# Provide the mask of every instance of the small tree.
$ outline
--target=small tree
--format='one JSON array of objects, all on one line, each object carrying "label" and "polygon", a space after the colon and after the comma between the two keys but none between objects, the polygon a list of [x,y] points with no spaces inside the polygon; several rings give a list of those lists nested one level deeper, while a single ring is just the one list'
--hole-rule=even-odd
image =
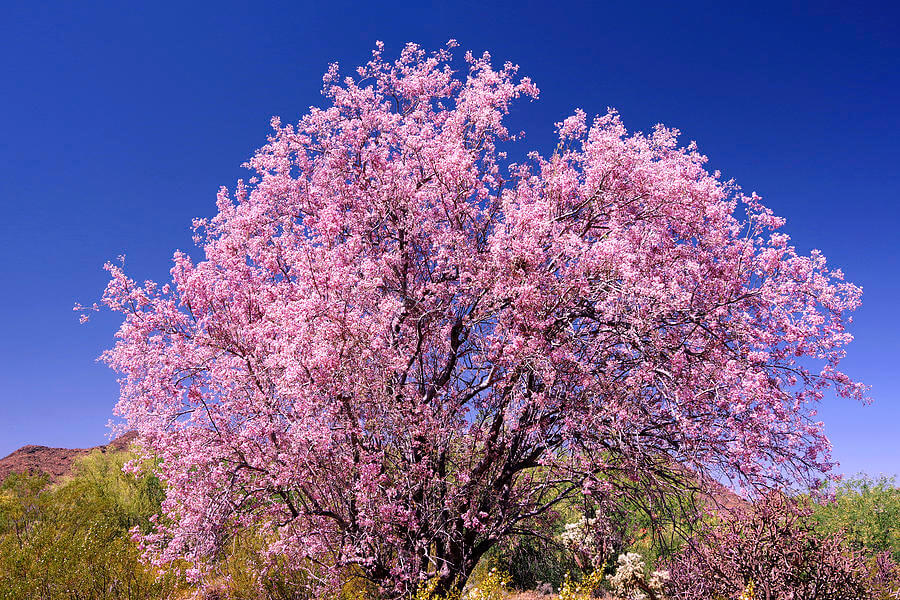
[{"label": "small tree", "polygon": [[409,593],[425,578],[438,577],[437,592],[461,587],[487,549],[508,536],[529,531],[532,519],[577,493],[650,501],[667,490],[683,468],[756,486],[811,476],[828,465],[828,445],[811,407],[829,385],[845,396],[859,397],[862,390],[837,369],[847,341],[844,312],[857,307],[860,290],[826,267],[822,254],[798,255],[769,209],[704,169],[705,158],[692,146],[678,148],[677,131],[658,126],[651,135],[628,134],[614,111],[588,124],[582,111],[558,124],[559,146],[554,154],[509,164],[499,145],[511,138],[503,121],[513,99],[537,96],[538,89],[511,64],[495,70],[488,57],[466,54],[468,76],[456,76],[449,49],[430,54],[409,44],[395,62],[384,60],[380,44],[371,61],[343,80],[334,65],[324,77],[327,107],[311,109],[294,127],[273,119],[274,134],[248,164],[255,176],[218,196],[218,215],[195,223],[203,260],[176,252],[170,284],[136,283],[114,264],[103,301],[126,318],[105,360],[123,375],[117,411],[141,434],[169,485],[164,510],[170,522],[146,540],[161,550],[156,559],[186,558],[200,565],[219,550],[233,529],[253,524],[265,532],[271,551],[291,564],[318,564],[314,572],[326,586],[351,568],[377,583],[386,597]]}]

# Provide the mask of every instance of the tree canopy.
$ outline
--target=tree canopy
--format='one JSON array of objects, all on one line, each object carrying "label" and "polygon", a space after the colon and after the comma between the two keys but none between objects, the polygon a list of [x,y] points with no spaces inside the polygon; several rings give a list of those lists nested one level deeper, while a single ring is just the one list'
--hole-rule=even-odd
[{"label": "tree canopy", "polygon": [[431,54],[410,43],[393,62],[377,47],[371,60],[345,79],[335,64],[324,75],[325,108],[313,108],[293,126],[273,118],[273,133],[248,164],[253,177],[219,193],[216,217],[194,221],[202,259],[176,252],[169,283],[136,283],[115,263],[103,301],[125,319],[105,360],[122,375],[118,411],[141,435],[168,486],[164,518],[145,540],[159,562],[185,557],[200,568],[235,531],[251,525],[263,531],[270,553],[307,570],[325,588],[350,569],[372,579],[386,596],[406,594],[425,578],[437,576],[442,590],[462,585],[481,556],[501,539],[527,531],[535,518],[576,494],[601,502],[630,497],[651,499],[676,485],[688,468],[702,481],[727,478],[750,489],[812,479],[829,468],[828,444],[813,408],[826,389],[860,399],[864,390],[840,371],[848,312],[858,306],[861,290],[828,267],[822,254],[799,255],[769,208],[708,169],[694,144],[678,146],[678,131],[658,125],[650,134],[629,133],[614,110],[589,121],[581,110],[557,125],[559,144],[550,157],[534,152],[513,161],[503,149],[513,137],[503,123],[514,100],[537,97],[539,89],[510,63],[495,68],[489,55],[464,54],[468,72],[457,72],[451,45]]}]

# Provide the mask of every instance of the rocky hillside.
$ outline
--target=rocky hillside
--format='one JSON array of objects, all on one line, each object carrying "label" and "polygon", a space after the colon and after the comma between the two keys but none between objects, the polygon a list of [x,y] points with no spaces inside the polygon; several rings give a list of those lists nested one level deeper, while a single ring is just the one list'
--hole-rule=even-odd
[{"label": "rocky hillside", "polygon": [[103,452],[113,452],[125,450],[136,437],[136,433],[130,432],[117,438],[108,444],[89,448],[70,449],[66,448],[55,448],[37,445],[26,445],[0,460],[0,483],[10,474],[17,472],[25,472],[33,474],[45,473],[54,481],[67,474],[76,458],[96,450]]}]

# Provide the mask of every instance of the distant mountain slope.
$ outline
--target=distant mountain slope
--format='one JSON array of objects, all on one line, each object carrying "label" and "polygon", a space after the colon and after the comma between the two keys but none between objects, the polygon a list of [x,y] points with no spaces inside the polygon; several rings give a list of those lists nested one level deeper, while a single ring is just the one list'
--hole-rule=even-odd
[{"label": "distant mountain slope", "polygon": [[126,449],[136,437],[136,432],[128,432],[109,443],[91,448],[70,449],[66,448],[54,448],[37,445],[26,445],[0,460],[0,483],[10,474],[26,472],[34,474],[45,473],[54,481],[69,473],[75,459],[96,450],[104,453],[122,451]]}]

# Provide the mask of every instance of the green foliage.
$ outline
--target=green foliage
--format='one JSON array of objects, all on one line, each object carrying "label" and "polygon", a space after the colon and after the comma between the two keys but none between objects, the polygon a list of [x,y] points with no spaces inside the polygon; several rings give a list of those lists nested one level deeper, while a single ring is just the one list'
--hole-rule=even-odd
[{"label": "green foliage", "polygon": [[14,473],[7,478],[0,487],[0,536],[7,537],[14,537],[16,544],[22,546],[33,529],[45,498],[42,493],[49,481],[46,476],[36,476]]},{"label": "green foliage", "polygon": [[569,573],[566,574],[558,596],[559,600],[590,600],[598,589],[603,578],[603,571],[599,569],[586,575],[580,582],[576,582],[571,579]]},{"label": "green foliage", "polygon": [[511,582],[510,576],[506,571],[498,569],[495,567],[490,569],[488,573],[478,581],[476,586],[471,587],[465,595],[463,600],[502,600],[509,595],[509,586]]},{"label": "green foliage", "polygon": [[[227,550],[218,562],[217,569],[222,577],[222,596],[231,600],[303,600],[312,597],[309,571],[296,565],[290,565],[282,558],[266,558],[264,551],[266,544],[265,536],[260,532],[248,529],[233,536]],[[360,579],[348,576],[346,589],[339,595],[341,600],[362,600],[372,597]]]},{"label": "green foliage", "polygon": [[866,475],[859,475],[841,482],[835,491],[834,501],[829,503],[818,503],[814,509],[814,517],[818,523],[818,528],[825,533],[835,533],[842,530],[845,539],[856,546],[877,552],[890,552],[895,561],[900,561],[900,488],[897,488],[893,479],[883,477],[876,480]]},{"label": "green foliage", "polygon": [[[122,471],[125,462],[135,458],[131,453],[94,453],[79,459],[70,477],[53,486],[46,476],[12,474],[0,486],[0,600],[139,599],[186,598],[194,590],[170,573],[159,575],[139,561],[139,551],[130,534],[134,528],[148,532],[150,516],[157,513],[166,490],[158,478],[151,475],[136,476]],[[603,514],[602,506],[587,510],[580,498],[561,504],[555,512],[532,524],[535,535],[514,537],[491,550],[479,564],[470,581],[469,592],[493,600],[510,587],[526,590],[548,585],[576,596],[589,596],[600,582],[603,571],[611,572],[610,564],[592,565],[563,540],[562,532],[587,513],[607,525],[595,532],[609,544],[608,551],[637,551],[645,556],[649,565],[671,554],[678,544],[675,532],[691,525],[688,521],[672,522],[660,517],[677,515],[672,497],[650,515],[644,506],[631,505],[616,515]],[[845,539],[873,555],[886,551],[900,561],[900,491],[891,479],[860,476],[840,484],[831,503],[813,504],[818,531],[829,534],[841,531]],[[231,600],[301,600],[310,597],[309,573],[264,555],[265,540],[261,532],[244,531],[234,537],[216,567],[221,577],[208,586],[214,597]],[[362,600],[376,597],[364,579],[349,575],[338,600]],[[885,573],[897,566],[885,563]]]},{"label": "green foliage", "polygon": [[[160,573],[141,562],[137,545],[132,539],[132,530],[149,531],[151,515],[159,513],[166,487],[146,468],[140,477],[123,471],[124,463],[136,459],[134,454],[93,452],[77,462],[70,477],[53,486],[46,476],[12,474],[0,487],[0,600],[147,600],[194,597],[227,600],[302,600],[310,597],[308,574],[278,559],[266,559],[263,554],[264,539],[261,533],[248,530],[236,535],[216,566],[218,576],[206,582],[202,589],[189,586],[172,571]],[[352,594],[347,600],[361,600],[366,594]]]},{"label": "green foliage", "polygon": [[495,547],[479,564],[471,578],[476,585],[491,569],[499,566],[507,570],[510,576],[511,585],[517,589],[525,590],[536,589],[543,584],[549,584],[555,589],[559,589],[568,573],[582,573],[572,553],[556,540],[531,536],[521,536],[508,539],[504,544]]},{"label": "green foliage", "polygon": [[153,476],[138,477],[121,472],[124,462],[134,457],[125,453],[107,454],[97,452],[83,458],[77,463],[73,476],[52,488],[44,476],[12,475],[0,486],[0,597],[4,600],[64,600],[149,599],[169,597],[179,585],[172,575],[158,576],[138,561],[138,549],[131,540],[129,530],[133,527],[147,527],[149,517],[158,511],[162,493],[161,483]]},{"label": "green foliage", "polygon": [[566,582],[584,582],[594,576],[615,571],[617,558],[621,553],[634,552],[641,554],[650,572],[680,549],[686,536],[696,529],[701,516],[691,481],[672,473],[666,486],[657,486],[655,496],[641,495],[640,490],[620,481],[616,485],[620,492],[615,499],[591,498],[576,494],[557,505],[555,509],[527,527],[529,534],[512,536],[493,548],[481,561],[471,579],[476,582],[492,567],[506,569],[510,575],[512,587],[521,590],[551,589],[560,591]]}]

